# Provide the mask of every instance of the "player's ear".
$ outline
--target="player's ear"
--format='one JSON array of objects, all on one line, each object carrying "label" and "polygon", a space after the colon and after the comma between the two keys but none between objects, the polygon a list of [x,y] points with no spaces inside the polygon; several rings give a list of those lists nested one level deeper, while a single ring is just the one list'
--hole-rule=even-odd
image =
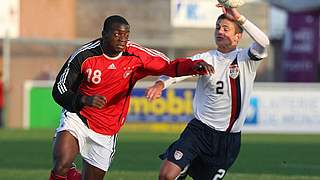
[{"label": "player's ear", "polygon": [[239,41],[242,37],[242,33],[238,33],[239,39]]},{"label": "player's ear", "polygon": [[236,33],[236,35],[235,35],[237,40],[238,40],[239,42],[242,37],[242,33]]}]

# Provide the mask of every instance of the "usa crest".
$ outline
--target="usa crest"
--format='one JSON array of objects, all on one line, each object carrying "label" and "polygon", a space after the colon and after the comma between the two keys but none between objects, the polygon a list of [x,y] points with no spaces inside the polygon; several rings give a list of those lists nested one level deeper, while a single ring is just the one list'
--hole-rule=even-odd
[{"label": "usa crest", "polygon": [[180,151],[176,150],[174,154],[174,158],[177,160],[179,160],[183,157],[183,153]]},{"label": "usa crest", "polygon": [[238,64],[231,64],[229,67],[229,76],[234,79],[235,79],[239,76],[239,72],[240,73]]}]

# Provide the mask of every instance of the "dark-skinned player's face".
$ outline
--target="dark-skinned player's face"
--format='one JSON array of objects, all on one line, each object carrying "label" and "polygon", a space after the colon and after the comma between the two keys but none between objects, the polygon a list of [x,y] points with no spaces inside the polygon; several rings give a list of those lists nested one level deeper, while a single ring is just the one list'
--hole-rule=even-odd
[{"label": "dark-skinned player's face", "polygon": [[103,33],[103,38],[104,42],[110,52],[111,51],[117,53],[123,52],[125,48],[128,41],[130,30],[130,26],[125,24],[115,23],[113,25],[112,23],[111,29],[106,32]]}]

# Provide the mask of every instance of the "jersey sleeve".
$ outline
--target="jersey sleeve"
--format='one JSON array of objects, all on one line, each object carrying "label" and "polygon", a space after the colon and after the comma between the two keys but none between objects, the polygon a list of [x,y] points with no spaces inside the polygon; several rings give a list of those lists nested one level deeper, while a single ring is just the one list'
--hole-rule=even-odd
[{"label": "jersey sleeve", "polygon": [[250,58],[250,48],[246,48],[244,49],[239,49],[238,60],[239,61],[245,64],[245,65],[249,71],[251,73],[255,73],[257,70],[261,61],[261,59],[257,60],[253,60],[251,56]]},{"label": "jersey sleeve", "polygon": [[[204,55],[204,53],[198,53],[200,54],[196,54],[191,57],[192,60],[196,60],[201,59],[207,60],[206,59]],[[209,63],[208,61],[207,63]]]},{"label": "jersey sleeve", "polygon": [[71,112],[79,112],[83,106],[83,105],[80,100],[81,100],[82,94],[78,93],[77,91],[80,83],[82,79],[81,70],[81,61],[78,56],[72,58],[72,55],[68,60],[63,66],[58,75],[54,84],[52,92],[52,95],[55,101],[61,106],[67,110]]},{"label": "jersey sleeve", "polygon": [[[173,84],[177,83],[189,78],[193,77],[192,75],[177,77],[171,77],[163,75],[161,76],[160,76],[158,80],[162,81],[164,84],[164,89],[165,89],[172,85]],[[203,54],[199,53],[201,54],[197,54],[191,57],[190,59],[194,60],[203,59],[208,63],[211,63],[206,61],[206,58],[204,58]]]},{"label": "jersey sleeve", "polygon": [[149,62],[154,61],[160,60],[162,61],[169,62],[170,60],[166,55],[154,49],[144,47],[140,45],[130,41],[127,45],[127,52],[136,56],[140,58],[143,66],[147,65]]},{"label": "jersey sleeve", "polygon": [[187,76],[175,77],[171,77],[163,75],[159,77],[159,80],[163,82],[164,84],[164,89],[165,89],[172,85],[173,84],[180,82],[184,80],[192,77],[192,75]]},{"label": "jersey sleeve", "polygon": [[194,60],[187,58],[178,58],[169,62],[161,61],[152,61],[150,62],[144,67],[146,71],[147,72],[151,75],[158,76],[162,75],[166,75],[172,77],[177,77],[191,75],[195,75],[197,74],[202,75],[208,73],[205,71],[196,71],[194,68],[198,62],[203,62],[202,58],[198,60]]},{"label": "jersey sleeve", "polygon": [[246,20],[242,26],[243,28],[254,41],[249,48],[243,49],[240,52],[240,60],[244,60],[246,65],[248,69],[251,73],[255,73],[259,65],[261,60],[267,57],[268,54],[267,51],[269,44],[270,44],[268,36],[254,24],[250,21]]},{"label": "jersey sleeve", "polygon": [[194,65],[200,61],[204,61],[202,60],[193,60],[189,58],[178,58],[172,61],[166,56],[162,53],[156,50],[148,48],[143,47],[137,44],[130,42],[128,45],[127,49],[128,53],[132,54],[139,57],[141,60],[141,66],[144,71],[145,75],[152,75],[156,76],[165,75],[172,77],[177,77],[186,75],[190,75],[202,73],[203,72],[197,72],[193,69]]},{"label": "jersey sleeve", "polygon": [[248,34],[254,41],[247,51],[248,54],[247,54],[250,59],[250,60],[257,61],[261,60],[266,57],[267,57],[267,49],[270,43],[269,40],[268,36],[254,24],[251,21],[247,20],[246,20],[244,24],[242,26],[244,29]]}]

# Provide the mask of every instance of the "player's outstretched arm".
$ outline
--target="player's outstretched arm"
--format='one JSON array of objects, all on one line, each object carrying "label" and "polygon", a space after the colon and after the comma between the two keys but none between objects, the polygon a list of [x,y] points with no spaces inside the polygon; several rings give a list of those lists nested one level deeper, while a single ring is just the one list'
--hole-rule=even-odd
[{"label": "player's outstretched arm", "polygon": [[149,71],[151,75],[166,75],[172,77],[176,77],[192,75],[197,75],[214,74],[214,67],[203,60],[194,60],[186,58],[179,58],[169,62],[159,61],[155,61],[151,62],[145,66],[145,70]]},{"label": "player's outstretched arm", "polygon": [[142,64],[145,74],[158,76],[162,75],[166,75],[171,77],[175,77],[200,74],[199,75],[207,74],[211,74],[215,72],[212,66],[202,60],[194,60],[186,58],[179,58],[172,61],[162,53],[156,50],[148,48],[143,47],[135,43],[131,42],[127,46],[127,51],[137,56],[141,59]]},{"label": "player's outstretched arm", "polygon": [[152,101],[161,97],[162,93],[163,90],[167,88],[173,84],[177,83],[193,76],[172,77],[167,76],[163,75],[162,75],[155,83],[154,85],[147,88],[145,92],[145,97],[146,97],[148,101]]},{"label": "player's outstretched arm", "polygon": [[[157,80],[153,86],[147,88],[145,92],[145,95],[148,101],[152,101],[153,100],[161,97],[162,91],[165,88],[172,84],[178,82],[176,81],[181,81],[187,78],[192,77],[190,76],[184,76],[172,78],[167,76],[161,76],[161,77],[158,81]],[[193,66],[188,65],[187,67],[182,67],[183,64],[180,65],[181,71],[185,72],[189,74],[186,68],[190,68],[191,66],[192,71],[195,71],[191,74],[197,73],[195,74],[213,74],[214,72],[214,68],[210,65],[204,61],[194,61],[197,62],[192,65]],[[165,72],[162,73],[168,75],[169,75],[173,72],[176,74],[180,74],[178,73],[179,70],[177,66],[174,70],[169,70],[171,69],[170,68],[166,68]],[[173,62],[175,63],[168,65],[172,68],[173,67],[176,67],[172,65],[175,64],[178,66],[178,64],[176,64],[181,62]],[[186,63],[192,62],[192,60],[190,59],[184,59],[189,61]],[[173,71],[176,70],[177,72]]]}]

